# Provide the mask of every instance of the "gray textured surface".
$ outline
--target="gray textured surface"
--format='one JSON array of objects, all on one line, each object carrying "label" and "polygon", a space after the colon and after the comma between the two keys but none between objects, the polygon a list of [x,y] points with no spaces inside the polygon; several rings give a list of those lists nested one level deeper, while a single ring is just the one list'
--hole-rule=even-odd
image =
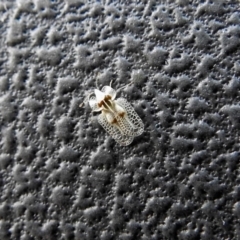
[{"label": "gray textured surface", "polygon": [[[239,2],[219,0],[197,1],[186,0],[166,1],[123,1],[89,2],[82,0],[27,0],[7,1],[1,0],[0,5],[0,105],[1,136],[0,159],[0,239],[63,239],[206,239],[240,239],[240,213],[239,140],[240,118],[239,90],[240,86],[240,21]],[[88,93],[94,88],[97,78],[101,85],[108,85],[112,79],[115,90],[134,79],[135,83],[117,95],[127,97],[145,123],[145,132],[128,147],[120,147],[106,134],[97,121],[96,115],[91,115],[89,106],[79,107]]]}]

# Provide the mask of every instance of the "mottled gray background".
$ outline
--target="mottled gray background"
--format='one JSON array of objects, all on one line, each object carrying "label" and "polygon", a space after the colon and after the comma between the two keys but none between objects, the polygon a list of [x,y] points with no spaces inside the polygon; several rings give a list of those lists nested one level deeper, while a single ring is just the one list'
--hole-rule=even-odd
[{"label": "mottled gray background", "polygon": [[[123,1],[49,0],[0,0],[0,110],[1,132],[0,157],[0,239],[30,240],[35,239],[51,240],[118,239],[181,239],[185,240],[198,239],[240,239],[240,152],[239,148],[240,112],[239,96],[240,80],[240,3],[236,1],[214,0]],[[97,78],[100,86],[107,85],[113,80],[112,86],[116,89],[131,81],[135,83],[118,92],[118,96],[123,96],[132,104],[145,124],[145,132],[128,147],[121,147],[104,131],[97,121],[97,114],[92,114],[88,105],[82,105],[86,96],[94,89]]]}]

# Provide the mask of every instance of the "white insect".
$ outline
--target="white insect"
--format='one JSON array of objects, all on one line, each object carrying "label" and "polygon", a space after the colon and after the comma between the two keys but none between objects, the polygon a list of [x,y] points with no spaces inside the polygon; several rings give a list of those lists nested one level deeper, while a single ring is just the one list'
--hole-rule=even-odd
[{"label": "white insect", "polygon": [[94,90],[94,93],[89,94],[91,95],[95,93],[95,97],[89,97],[89,104],[93,111],[94,112],[102,112],[98,117],[98,121],[107,132],[114,138],[116,142],[123,146],[126,146],[132,143],[134,137],[138,136],[142,134],[144,130],[144,126],[142,121],[132,106],[128,103],[126,99],[122,98],[115,99],[116,97],[116,91],[109,86],[104,86],[101,91],[97,89]]}]

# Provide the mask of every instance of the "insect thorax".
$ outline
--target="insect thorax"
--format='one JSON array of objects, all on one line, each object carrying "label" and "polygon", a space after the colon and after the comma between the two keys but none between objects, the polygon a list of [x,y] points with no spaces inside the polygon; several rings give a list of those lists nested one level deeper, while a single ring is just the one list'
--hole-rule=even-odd
[{"label": "insect thorax", "polygon": [[112,107],[113,103],[111,99],[112,99],[110,95],[106,95],[103,100],[101,100],[98,104],[99,107],[105,109],[105,110],[109,110],[110,107]]},{"label": "insect thorax", "polygon": [[114,124],[118,124],[119,118],[120,117],[121,119],[125,117],[126,114],[124,110],[113,101],[110,95],[106,95],[104,99],[98,103],[99,107],[101,107],[104,114],[110,114],[112,116],[110,121],[109,117],[108,119],[109,123]]}]

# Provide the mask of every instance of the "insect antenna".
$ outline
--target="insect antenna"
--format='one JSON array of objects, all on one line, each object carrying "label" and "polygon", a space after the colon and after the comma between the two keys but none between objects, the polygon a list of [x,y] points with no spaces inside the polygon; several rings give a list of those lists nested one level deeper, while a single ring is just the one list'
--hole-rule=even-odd
[{"label": "insect antenna", "polygon": [[100,89],[99,86],[99,80],[100,79],[96,78],[96,88],[99,89]]},{"label": "insect antenna", "polygon": [[110,87],[111,87],[113,80],[111,80],[110,83]]},{"label": "insect antenna", "polygon": [[126,84],[118,89],[117,90],[118,92],[121,88],[122,89],[129,85],[133,84],[134,81],[129,82],[131,83]]}]

